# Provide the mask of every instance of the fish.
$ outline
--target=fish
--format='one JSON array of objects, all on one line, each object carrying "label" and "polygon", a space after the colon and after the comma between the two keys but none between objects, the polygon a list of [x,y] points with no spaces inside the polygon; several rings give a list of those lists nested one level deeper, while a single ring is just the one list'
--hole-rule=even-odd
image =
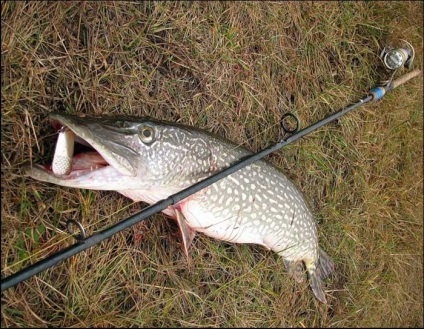
[{"label": "fish", "polygon": [[[61,113],[52,113],[48,116],[52,124],[59,132],[59,144],[56,149],[64,159],[65,165],[56,170],[50,165],[32,164],[25,167],[25,175],[37,180],[68,187],[96,190],[116,191],[136,202],[156,203],[230,166],[244,157],[251,155],[251,151],[204,130],[194,127],[158,120],[148,117],[126,116],[83,116]],[[181,232],[183,249],[186,256],[197,232],[213,238],[232,243],[258,244],[280,255],[289,274],[298,282],[303,282],[306,271],[312,291],[320,302],[327,303],[324,280],[334,272],[334,263],[328,254],[319,246],[316,221],[304,195],[282,171],[265,160],[260,160],[239,170],[163,210],[164,214],[176,220]],[[74,144],[86,145],[82,153],[68,151]]]}]

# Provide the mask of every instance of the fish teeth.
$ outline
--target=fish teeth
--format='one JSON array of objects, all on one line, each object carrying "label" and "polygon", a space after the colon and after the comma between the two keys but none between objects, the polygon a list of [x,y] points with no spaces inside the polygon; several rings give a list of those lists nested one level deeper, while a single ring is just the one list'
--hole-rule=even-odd
[{"label": "fish teeth", "polygon": [[74,143],[75,135],[69,128],[63,127],[59,132],[52,164],[52,172],[56,175],[66,175],[70,173],[72,169],[72,161],[74,150]]}]

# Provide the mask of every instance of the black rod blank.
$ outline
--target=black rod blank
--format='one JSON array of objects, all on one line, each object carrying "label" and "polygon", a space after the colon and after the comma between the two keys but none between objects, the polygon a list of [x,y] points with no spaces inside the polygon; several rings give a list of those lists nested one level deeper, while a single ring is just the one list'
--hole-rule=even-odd
[{"label": "black rod blank", "polygon": [[245,167],[279,149],[310,133],[328,123],[342,116],[353,109],[366,103],[372,100],[374,96],[370,95],[363,98],[359,101],[293,134],[286,139],[284,139],[254,154],[245,157],[229,167],[189,187],[162,200],[123,220],[68,247],[35,263],[20,271],[7,277],[1,281],[1,292],[16,285],[70,257],[82,251],[87,249],[121,231],[159,212],[208,186],[229,175]]}]

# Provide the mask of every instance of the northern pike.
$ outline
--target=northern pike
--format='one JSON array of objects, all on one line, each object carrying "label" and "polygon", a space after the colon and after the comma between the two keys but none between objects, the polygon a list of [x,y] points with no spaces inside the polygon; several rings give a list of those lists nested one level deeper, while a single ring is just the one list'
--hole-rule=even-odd
[{"label": "northern pike", "polygon": [[[229,166],[252,152],[212,134],[192,127],[145,118],[128,116],[92,117],[53,113],[50,118],[54,127],[61,130],[52,165],[34,165],[26,168],[26,174],[35,179],[63,186],[96,190],[114,190],[134,200],[153,204]],[[334,264],[328,255],[319,247],[316,222],[301,192],[280,170],[264,160],[259,160],[188,197],[162,211],[167,215],[177,220],[182,236],[183,247],[186,254],[196,232],[221,240],[236,243],[249,243],[261,245],[278,253],[290,274],[298,283],[303,280],[305,266],[313,292],[319,301],[327,303],[322,281],[334,270]],[[91,147],[90,151],[73,155],[74,142]]]}]

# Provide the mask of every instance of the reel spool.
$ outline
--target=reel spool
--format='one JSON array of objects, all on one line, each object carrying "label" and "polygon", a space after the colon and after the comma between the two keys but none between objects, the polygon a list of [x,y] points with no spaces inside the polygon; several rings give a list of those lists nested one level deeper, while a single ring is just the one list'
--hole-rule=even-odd
[{"label": "reel spool", "polygon": [[415,52],[413,47],[408,41],[402,40],[404,42],[404,46],[398,48],[394,48],[389,46],[384,48],[380,55],[380,57],[383,62],[385,67],[390,70],[396,70],[404,66],[406,69],[410,69],[412,65],[412,62],[415,56]]}]

